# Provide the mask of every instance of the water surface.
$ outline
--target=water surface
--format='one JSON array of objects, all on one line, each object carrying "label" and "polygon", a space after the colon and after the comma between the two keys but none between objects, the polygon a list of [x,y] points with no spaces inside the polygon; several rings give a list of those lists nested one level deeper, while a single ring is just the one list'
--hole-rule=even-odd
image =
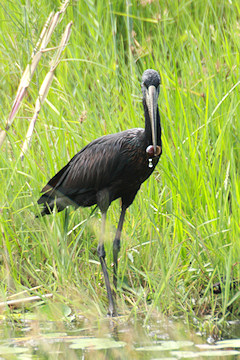
[{"label": "water surface", "polygon": [[214,342],[212,338],[206,338],[192,331],[180,321],[171,321],[159,315],[153,315],[145,326],[144,317],[140,315],[130,319],[124,317],[90,320],[83,317],[71,317],[70,313],[66,321],[43,321],[20,315],[7,320],[1,319],[0,340],[0,359],[68,359],[72,360],[79,359],[158,359],[184,359],[188,358],[205,359],[240,359],[240,324],[236,323],[231,325],[232,333],[227,334],[235,340],[224,340]]}]

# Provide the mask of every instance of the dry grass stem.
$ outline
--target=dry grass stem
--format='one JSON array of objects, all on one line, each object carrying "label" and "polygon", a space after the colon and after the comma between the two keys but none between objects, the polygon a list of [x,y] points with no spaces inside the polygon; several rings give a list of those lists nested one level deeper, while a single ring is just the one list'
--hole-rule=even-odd
[{"label": "dry grass stem", "polygon": [[51,64],[51,67],[49,71],[45,77],[39,91],[39,95],[36,101],[34,114],[30,123],[24,143],[22,147],[22,150],[20,156],[21,160],[23,160],[24,156],[30,144],[35,124],[42,105],[44,102],[47,96],[50,87],[54,76],[54,72],[59,63],[60,59],[60,57],[66,46],[68,42],[71,32],[72,21],[67,26],[65,30],[61,40],[60,45],[57,49],[57,52]]},{"label": "dry grass stem", "polygon": [[14,308],[18,307],[18,308],[23,306],[25,304],[41,300],[48,298],[52,298],[53,296],[53,294],[47,294],[45,295],[37,296],[33,296],[25,298],[20,299],[10,300],[5,302],[1,302],[0,305],[0,309],[4,308],[7,306],[16,307]]},{"label": "dry grass stem", "polygon": [[5,129],[1,130],[0,135],[0,149],[7,135],[7,132],[12,124],[16,114],[20,107],[24,96],[34,74],[38,64],[45,49],[51,37],[53,32],[57,25],[61,14],[63,15],[68,5],[70,0],[66,0],[61,7],[59,11],[54,14],[53,12],[50,14],[42,29],[39,39],[35,48],[31,56],[31,63],[27,65],[25,70],[20,81],[15,99],[9,116],[6,124]]}]

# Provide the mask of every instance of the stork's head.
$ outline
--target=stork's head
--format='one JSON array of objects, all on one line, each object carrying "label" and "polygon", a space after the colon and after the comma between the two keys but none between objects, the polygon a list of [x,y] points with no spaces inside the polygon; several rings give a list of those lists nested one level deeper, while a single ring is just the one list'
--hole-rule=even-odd
[{"label": "stork's head", "polygon": [[160,76],[157,71],[156,71],[152,69],[147,69],[143,74],[141,88],[142,86],[143,99],[145,100],[147,107],[150,120],[152,135],[152,140],[154,156],[160,155],[158,154],[159,150],[157,146],[157,106],[158,98],[160,90],[160,84],[161,80]]}]

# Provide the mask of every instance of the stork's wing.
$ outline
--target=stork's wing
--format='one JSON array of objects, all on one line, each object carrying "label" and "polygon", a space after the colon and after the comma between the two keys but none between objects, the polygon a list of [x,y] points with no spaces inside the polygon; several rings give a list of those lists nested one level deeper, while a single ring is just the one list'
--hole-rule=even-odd
[{"label": "stork's wing", "polygon": [[50,213],[55,203],[59,211],[63,210],[66,206],[71,204],[79,206],[89,206],[96,203],[96,193],[100,190],[111,186],[114,181],[119,181],[124,180],[124,176],[128,178],[128,170],[131,169],[131,163],[136,156],[139,136],[143,133],[143,129],[132,129],[120,133],[104,136],[91,142],[73,157],[68,164],[59,171],[48,183],[42,190],[43,194],[38,201],[38,204],[45,204],[42,215]]},{"label": "stork's wing", "polygon": [[98,190],[109,185],[113,181],[121,174],[126,166],[128,166],[130,160],[129,153],[129,148],[131,148],[131,139],[135,134],[134,130],[142,130],[140,129],[133,129],[130,131],[125,131],[120,133],[104,136],[91,142],[73,157],[68,164],[59,171],[48,183],[41,191],[46,193],[47,191],[50,196],[51,189],[58,190],[62,193],[68,195],[78,192],[79,193],[89,191],[92,189]]},{"label": "stork's wing", "polygon": [[49,185],[63,188],[70,192],[78,191],[81,189],[101,189],[101,188],[109,185],[118,175],[126,165],[126,160],[124,156],[124,144],[119,137],[111,135],[103,137],[94,141],[89,144],[73,157],[72,159],[54,178],[50,180]]}]

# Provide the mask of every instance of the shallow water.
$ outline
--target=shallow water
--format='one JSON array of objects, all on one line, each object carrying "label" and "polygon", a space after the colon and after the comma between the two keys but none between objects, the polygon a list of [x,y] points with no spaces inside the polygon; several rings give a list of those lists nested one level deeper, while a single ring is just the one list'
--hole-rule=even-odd
[{"label": "shallow water", "polygon": [[24,360],[33,359],[120,359],[183,359],[187,358],[208,359],[240,359],[240,327],[239,323],[231,327],[235,340],[220,341],[210,344],[211,340],[192,332],[180,322],[169,321],[160,316],[153,316],[144,326],[144,320],[140,317],[129,320],[125,317],[121,317],[114,319],[104,319],[92,321],[82,317],[76,318],[72,321],[41,321],[34,319],[23,319],[15,317],[10,320],[2,320],[0,331],[0,359],[20,359]]}]

